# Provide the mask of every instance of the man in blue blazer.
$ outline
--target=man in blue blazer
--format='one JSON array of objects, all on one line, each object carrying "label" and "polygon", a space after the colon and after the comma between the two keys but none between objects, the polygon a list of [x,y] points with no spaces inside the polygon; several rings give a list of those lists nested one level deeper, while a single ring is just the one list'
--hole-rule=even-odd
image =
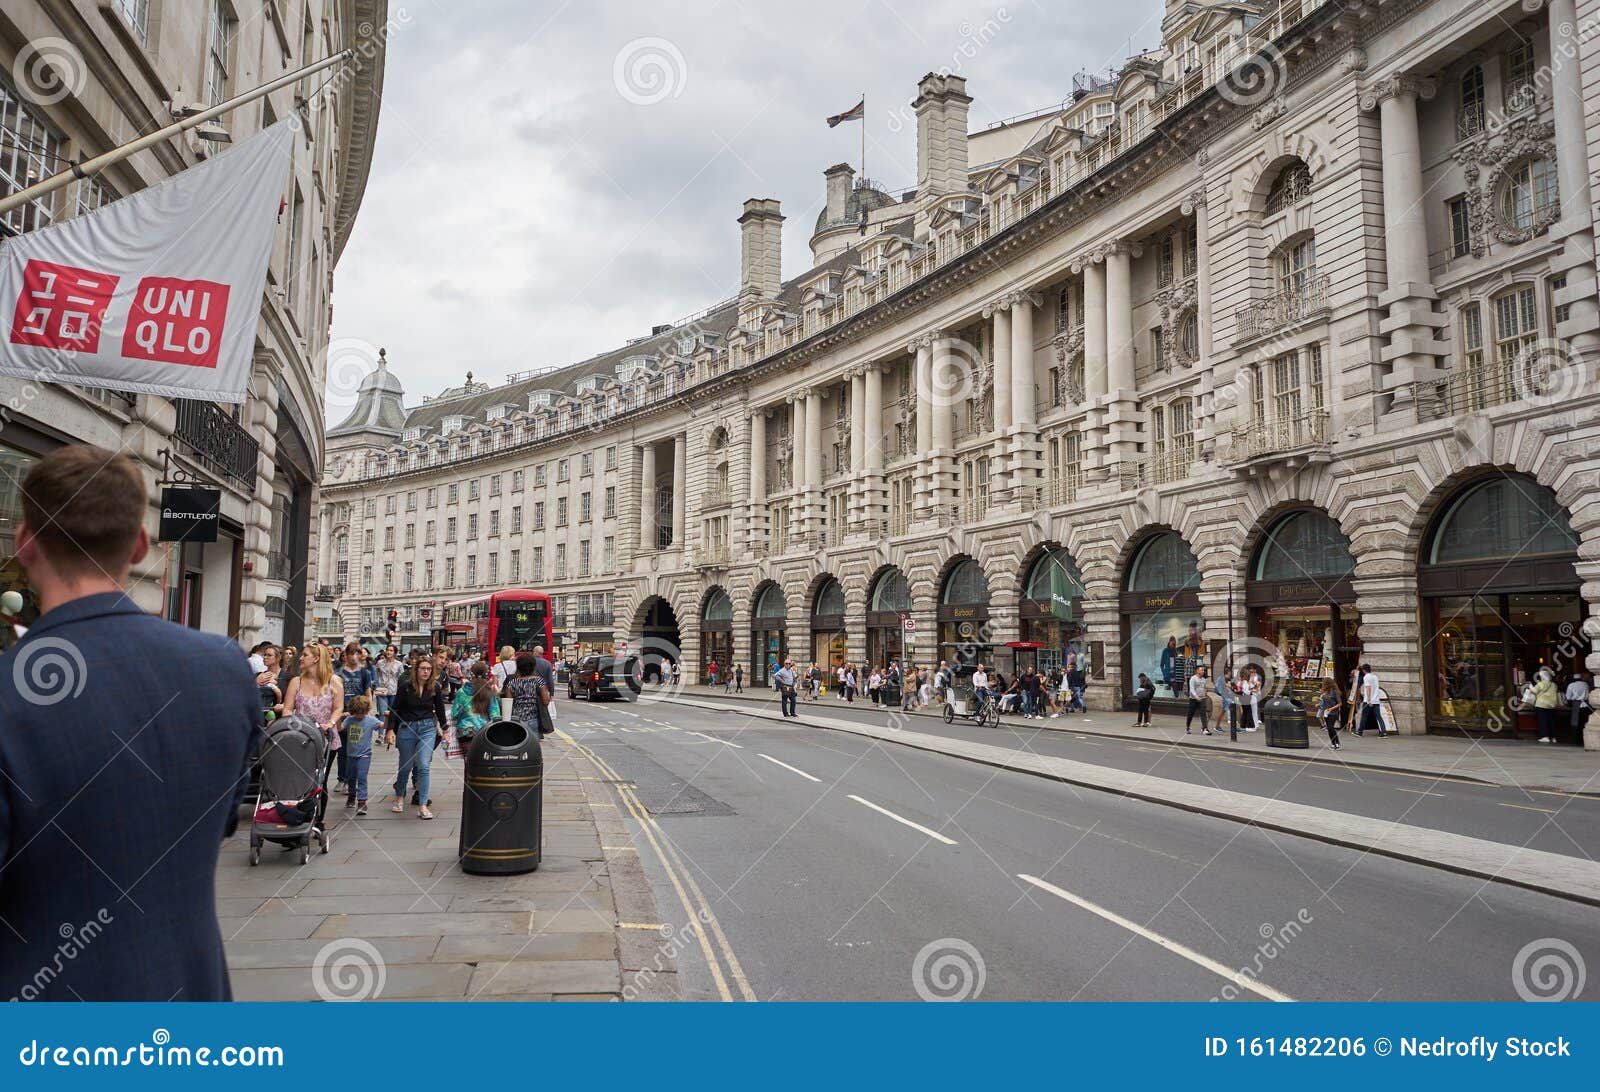
[{"label": "man in blue blazer", "polygon": [[148,552],[145,487],[139,471],[127,457],[83,444],[59,449],[35,465],[21,484],[23,521],[15,531],[16,554],[43,613],[0,663],[0,1000],[229,1000],[231,993],[214,899],[214,876],[221,842],[234,828],[261,706],[244,652],[226,637],[202,634],[144,613],[123,591],[129,572]]}]

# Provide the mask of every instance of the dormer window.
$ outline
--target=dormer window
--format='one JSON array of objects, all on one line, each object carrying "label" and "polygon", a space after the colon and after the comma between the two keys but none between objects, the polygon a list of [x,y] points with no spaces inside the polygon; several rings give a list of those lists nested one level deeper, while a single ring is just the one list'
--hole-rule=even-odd
[{"label": "dormer window", "polygon": [[444,418],[441,426],[444,431],[449,432],[455,432],[459,431],[465,427],[467,419],[464,415],[449,415]]}]

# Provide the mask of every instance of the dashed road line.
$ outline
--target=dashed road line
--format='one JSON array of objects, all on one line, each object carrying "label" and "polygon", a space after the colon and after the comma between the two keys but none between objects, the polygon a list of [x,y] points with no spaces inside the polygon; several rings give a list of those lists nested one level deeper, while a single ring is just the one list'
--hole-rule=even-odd
[{"label": "dashed road line", "polygon": [[771,756],[763,753],[757,753],[759,757],[774,764],[813,782],[820,783],[821,779]]},{"label": "dashed road line", "polygon": [[958,844],[955,840],[951,839],[936,831],[906,818],[861,797],[851,794],[848,798],[882,814],[906,826],[916,830],[944,844],[953,846]]}]

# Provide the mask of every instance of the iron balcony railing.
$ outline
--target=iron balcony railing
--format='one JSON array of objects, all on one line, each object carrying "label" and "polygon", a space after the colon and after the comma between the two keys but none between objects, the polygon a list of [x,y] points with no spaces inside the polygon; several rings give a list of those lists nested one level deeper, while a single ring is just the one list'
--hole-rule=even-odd
[{"label": "iron balcony railing", "polygon": [[730,548],[725,545],[709,545],[700,547],[695,554],[695,566],[702,568],[728,568],[732,562],[732,554]]},{"label": "iron balcony railing", "polygon": [[704,492],[702,498],[702,509],[707,510],[727,506],[731,503],[731,492],[726,482],[709,486]]},{"label": "iron balcony railing", "polygon": [[[1550,398],[1565,385],[1570,385],[1575,393],[1588,391],[1587,377],[1576,373],[1569,379],[1560,374],[1545,374],[1535,353],[1510,352],[1498,357],[1476,360],[1449,371],[1444,377],[1421,381],[1413,385],[1418,419],[1433,420],[1472,413],[1495,406],[1510,404],[1525,397]],[[1578,364],[1566,362],[1562,369],[1578,368]]]},{"label": "iron balcony railing", "polygon": [[1273,454],[1287,453],[1315,447],[1326,447],[1330,445],[1329,414],[1324,410],[1313,410],[1294,418],[1255,422],[1233,430],[1233,453],[1236,460],[1254,459]]},{"label": "iron balcony railing", "polygon": [[1170,483],[1187,479],[1195,458],[1195,451],[1189,445],[1180,445],[1118,465],[1121,489],[1129,490]]},{"label": "iron balcony railing", "polygon": [[174,435],[200,463],[210,470],[233,480],[253,491],[256,483],[260,448],[259,441],[226,412],[213,403],[184,399],[175,401],[177,417]]},{"label": "iron balcony railing", "polygon": [[1267,336],[1328,310],[1329,277],[1312,277],[1303,288],[1282,291],[1255,301],[1236,312],[1237,340],[1247,340]]}]

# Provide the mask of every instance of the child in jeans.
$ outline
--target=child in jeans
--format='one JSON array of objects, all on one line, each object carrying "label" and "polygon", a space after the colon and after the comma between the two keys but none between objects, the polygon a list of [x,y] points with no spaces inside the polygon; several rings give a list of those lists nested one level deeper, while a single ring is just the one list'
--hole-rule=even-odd
[{"label": "child in jeans", "polygon": [[342,726],[346,734],[347,744],[346,770],[349,788],[345,808],[355,808],[357,817],[367,815],[367,779],[372,757],[374,734],[380,729],[380,721],[371,714],[371,700],[364,695],[355,695],[346,702],[347,715]]}]

